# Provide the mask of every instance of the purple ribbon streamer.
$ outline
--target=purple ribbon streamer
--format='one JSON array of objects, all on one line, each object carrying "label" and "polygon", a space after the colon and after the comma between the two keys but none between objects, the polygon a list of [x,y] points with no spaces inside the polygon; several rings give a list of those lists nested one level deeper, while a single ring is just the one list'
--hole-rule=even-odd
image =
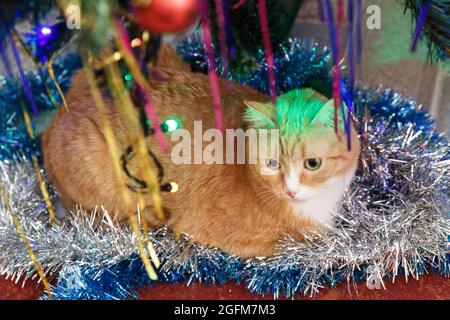
[{"label": "purple ribbon streamer", "polygon": [[333,61],[335,65],[336,66],[339,62],[337,61],[338,57],[337,38],[334,20],[333,9],[332,5],[330,0],[325,0],[325,4],[327,16],[327,20],[328,30],[330,39],[330,44],[332,51]]},{"label": "purple ribbon streamer", "polygon": [[320,21],[323,22],[325,21],[325,14],[323,5],[322,0],[316,0],[317,2],[317,4],[319,16]]},{"label": "purple ribbon streamer", "polygon": [[352,98],[353,98],[347,90],[343,81],[341,80],[340,84],[341,92],[340,91],[341,97],[341,101],[345,101],[345,105],[347,106],[347,115],[346,117],[345,111],[344,104],[341,104],[341,110],[344,122],[344,128],[346,132],[347,140],[347,146],[348,150],[351,150],[351,116],[353,112],[353,102]]},{"label": "purple ribbon streamer", "polygon": [[[342,79],[338,79],[339,83],[339,94],[341,101],[344,101],[348,112],[347,117],[345,114],[345,109],[343,104],[341,104],[341,110],[343,118],[344,126],[347,138],[347,146],[348,150],[351,150],[351,116],[353,109],[352,95],[349,94]],[[329,36],[330,38],[330,43],[332,51],[334,66],[335,68],[339,68],[339,63],[338,59],[339,54],[338,49],[337,35],[335,25],[333,12],[333,8],[330,0],[325,1],[326,6],[325,6],[327,15]]]},{"label": "purple ribbon streamer", "polygon": [[348,5],[348,24],[349,46],[349,85],[347,94],[345,91],[345,86],[343,83],[341,86],[343,93],[343,97],[346,102],[348,109],[348,117],[345,121],[346,126],[346,130],[348,133],[347,137],[348,149],[351,150],[351,136],[350,129],[351,117],[354,108],[353,103],[353,98],[355,78],[354,52],[354,5],[353,0],[349,0]]},{"label": "purple ribbon streamer", "polygon": [[349,47],[348,51],[349,55],[349,93],[350,97],[353,97],[354,86],[355,80],[355,76],[354,53],[354,5],[353,0],[349,0],[348,5],[348,25]]},{"label": "purple ribbon streamer", "polygon": [[422,5],[419,12],[419,17],[416,26],[412,45],[411,50],[412,52],[416,52],[419,39],[425,23],[430,7],[430,3],[429,0],[426,0]]},{"label": "purple ribbon streamer", "polygon": [[361,65],[362,59],[362,19],[363,11],[362,0],[358,0],[357,5],[357,26],[356,24],[357,41],[356,45],[357,49],[357,61],[358,65]]},{"label": "purple ribbon streamer", "polygon": [[236,56],[236,47],[233,35],[232,23],[231,18],[231,14],[230,9],[229,0],[223,0],[223,7],[225,18],[225,22],[227,38],[227,45],[229,49],[229,57],[233,60]]},{"label": "purple ribbon streamer", "polygon": [[26,77],[25,72],[22,66],[18,51],[16,46],[12,38],[8,33],[6,36],[8,40],[12,50],[15,61],[19,70],[25,94],[31,106],[32,111],[35,116],[39,116],[39,111],[36,103],[33,96],[30,85],[27,78]]}]

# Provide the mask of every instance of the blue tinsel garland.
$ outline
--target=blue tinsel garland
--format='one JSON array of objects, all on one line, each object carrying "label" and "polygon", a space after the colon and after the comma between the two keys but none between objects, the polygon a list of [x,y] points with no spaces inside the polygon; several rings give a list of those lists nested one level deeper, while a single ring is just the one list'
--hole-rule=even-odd
[{"label": "blue tinsel garland", "polygon": [[[22,104],[32,117],[31,111],[26,109],[28,104],[20,79],[8,79],[0,74],[0,88],[1,92],[0,105],[0,141],[0,161],[6,159],[10,159],[18,155],[18,153],[27,155],[33,153],[39,153],[39,141],[31,139],[27,132],[22,109]],[[39,110],[44,111],[56,110],[61,105],[61,99],[56,88],[46,70],[41,72],[33,71],[27,73],[27,77],[31,86],[31,90]],[[64,91],[69,88],[72,76],[81,66],[81,60],[78,55],[73,54],[68,56],[62,61],[54,65],[56,80],[60,86]],[[32,123],[33,129],[36,129],[36,123],[38,119],[32,119]],[[55,100],[51,100],[46,88],[47,86]]]},{"label": "blue tinsel garland", "polygon": [[[311,270],[292,260],[296,256],[267,258],[263,261],[253,260],[249,262],[213,249],[206,252],[201,246],[194,245],[195,259],[186,263],[174,263],[170,258],[177,250],[168,249],[164,242],[172,244],[176,243],[171,233],[166,230],[156,231],[153,240],[162,260],[162,266],[159,272],[159,281],[174,283],[191,283],[195,281],[208,284],[222,284],[229,281],[244,282],[252,292],[265,295],[272,294],[276,297],[283,295],[289,297],[309,291],[309,278],[318,278],[317,285],[328,285],[333,286],[342,281],[349,271],[344,268],[331,271]],[[146,286],[152,283],[137,255],[117,263],[92,266],[88,263],[63,265],[58,275],[58,282],[53,288],[53,296],[57,299],[124,299],[137,296],[136,288]],[[415,130],[424,132],[428,143],[435,145],[448,145],[443,136],[434,131],[432,119],[424,111],[420,111],[414,101],[403,97],[392,90],[379,88],[356,89],[353,99],[360,118],[368,110],[378,131],[398,130],[413,123]],[[293,40],[281,48],[280,53],[276,58],[277,93],[282,93],[309,83],[318,81],[325,86],[330,83],[330,59],[328,51],[310,41]],[[17,140],[21,144],[12,144],[8,141],[0,141],[0,155],[4,158],[10,158],[17,151],[36,150],[36,145],[29,142],[25,129],[22,124],[2,128],[6,134]],[[259,66],[247,76],[232,74],[226,76],[231,79],[240,83],[246,83],[263,92],[268,92],[268,84],[263,54],[261,51],[256,58]],[[179,53],[198,71],[204,71],[206,67],[202,46],[197,40],[190,39],[178,48]],[[18,95],[11,99],[12,92],[21,92],[17,83],[6,81],[7,90],[1,90],[1,107],[0,118],[7,119],[17,112]],[[450,255],[431,260],[415,261],[417,273],[420,274],[429,268],[448,276],[450,272]],[[68,57],[57,71],[60,84],[68,84],[74,71],[80,65],[77,57]],[[43,109],[52,107],[39,85],[39,77],[31,77],[30,81],[36,89],[36,94]],[[353,280],[365,280],[368,276],[368,265],[361,264],[352,276]],[[390,181],[383,181],[377,188],[389,190],[391,186]],[[448,187],[441,196],[448,197],[449,192]],[[443,158],[450,159],[450,149]]]}]

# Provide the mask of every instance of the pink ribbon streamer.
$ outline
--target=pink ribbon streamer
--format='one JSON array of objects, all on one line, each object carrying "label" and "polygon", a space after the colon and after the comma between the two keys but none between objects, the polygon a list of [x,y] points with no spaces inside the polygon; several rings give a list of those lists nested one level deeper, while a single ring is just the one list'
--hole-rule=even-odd
[{"label": "pink ribbon streamer", "polygon": [[212,97],[213,99],[213,105],[215,117],[216,128],[223,132],[223,125],[222,108],[219,85],[219,78],[216,69],[216,62],[212,45],[212,41],[208,13],[208,5],[206,0],[200,0],[200,6],[202,18],[202,26],[203,40],[208,60],[208,74]]},{"label": "pink ribbon streamer", "polygon": [[[154,105],[148,92],[140,85],[136,81],[136,86],[143,97],[144,103],[144,109],[147,116],[150,120],[155,133],[155,137],[157,141],[163,152],[168,153],[169,149],[167,144],[163,133],[160,126],[160,122],[157,116]],[[117,25],[119,33],[119,39],[122,43],[123,47],[134,57],[131,47],[131,42],[121,21],[117,18]]]},{"label": "pink ribbon streamer", "polygon": [[239,8],[244,4],[245,4],[247,0],[241,0],[239,1],[231,7],[233,11],[234,10],[235,10]]},{"label": "pink ribbon streamer", "polygon": [[258,4],[260,21],[264,48],[267,65],[269,80],[269,86],[272,99],[272,103],[276,106],[277,95],[276,90],[276,85],[274,69],[274,64],[273,55],[270,37],[268,23],[268,18],[266,5],[265,0],[258,0]]},{"label": "pink ribbon streamer", "polygon": [[215,0],[215,4],[218,24],[219,29],[219,33],[220,49],[223,66],[224,76],[228,75],[228,68],[229,70],[228,61],[228,53],[226,33],[226,25],[223,4],[223,0]]}]

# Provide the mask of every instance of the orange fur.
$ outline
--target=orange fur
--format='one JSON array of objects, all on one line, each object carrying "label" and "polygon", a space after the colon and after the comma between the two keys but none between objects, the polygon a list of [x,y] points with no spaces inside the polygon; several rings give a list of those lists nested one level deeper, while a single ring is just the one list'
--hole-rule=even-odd
[{"label": "orange fur", "polygon": [[[257,165],[173,165],[169,155],[161,152],[153,136],[146,140],[148,145],[161,162],[165,170],[164,182],[174,181],[180,186],[177,193],[163,193],[164,207],[168,218],[167,223],[171,228],[192,236],[195,241],[220,248],[243,257],[270,255],[274,253],[276,243],[285,232],[300,237],[299,231],[305,232],[318,227],[314,221],[294,215],[286,200],[273,193],[272,189],[282,183],[282,176],[262,177],[257,172]],[[130,214],[135,212],[135,207],[127,208],[120,200],[120,191],[111,160],[101,129],[101,125],[85,74],[81,71],[74,77],[72,86],[66,97],[69,105],[69,110],[59,109],[55,119],[42,138],[45,168],[48,179],[55,185],[66,209],[73,209],[78,204],[89,210],[101,204],[120,220],[125,222]],[[212,101],[207,75],[189,72],[186,65],[169,53],[158,62],[150,81],[151,90],[150,94],[160,119],[175,115],[182,118],[184,128],[193,131],[193,120],[202,120],[203,130],[215,127],[211,105]],[[234,123],[237,128],[246,128],[242,118],[245,100],[268,102],[270,98],[245,85],[227,84],[221,79],[220,87],[226,124]],[[105,97],[107,116],[115,131],[119,150],[124,150],[135,137],[130,136],[129,124],[121,115],[110,98]],[[152,212],[150,196],[146,196],[146,216],[155,227],[159,225]],[[360,147],[357,143],[351,163],[355,163]],[[134,172],[140,173],[134,161],[131,165]],[[166,135],[170,147],[176,143],[170,141],[170,136]],[[133,193],[133,204],[138,202]]]}]

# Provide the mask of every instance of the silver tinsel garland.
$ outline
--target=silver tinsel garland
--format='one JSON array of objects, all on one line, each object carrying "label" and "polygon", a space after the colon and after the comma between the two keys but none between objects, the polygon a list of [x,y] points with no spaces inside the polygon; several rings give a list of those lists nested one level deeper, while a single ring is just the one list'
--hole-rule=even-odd
[{"label": "silver tinsel garland", "polygon": [[[200,260],[207,261],[209,266],[214,265],[224,274],[235,272],[234,277],[225,275],[224,279],[246,280],[250,290],[264,294],[274,291],[275,296],[281,295],[289,296],[299,292],[314,295],[327,283],[332,285],[342,279],[358,280],[358,269],[362,280],[383,285],[383,279],[390,276],[393,280],[399,275],[418,277],[430,266],[447,274],[450,226],[448,211],[450,206],[448,144],[421,129],[412,122],[391,124],[368,117],[360,120],[362,147],[361,163],[357,178],[345,199],[343,208],[337,218],[337,227],[324,235],[317,235],[305,243],[299,243],[289,238],[280,243],[280,254],[270,258],[242,261],[238,258],[198,244],[192,244],[185,238],[178,240],[165,228],[150,233],[151,239],[163,263],[159,271],[163,278],[165,273],[170,274],[180,269],[189,282],[196,280],[217,283],[217,271],[206,272],[202,269]],[[136,237],[128,227],[117,225],[101,207],[103,229],[94,228],[94,214],[85,213],[82,209],[54,226],[50,226],[43,198],[40,193],[32,164],[25,158],[0,163],[0,183],[5,187],[12,206],[19,217],[38,259],[48,273],[54,273],[61,269],[74,268],[80,271],[84,268],[103,269],[129,259],[137,259]],[[0,208],[0,273],[17,278],[25,274],[33,275],[33,265],[29,258],[10,216],[2,204]],[[380,89],[376,94],[387,94]]]}]

